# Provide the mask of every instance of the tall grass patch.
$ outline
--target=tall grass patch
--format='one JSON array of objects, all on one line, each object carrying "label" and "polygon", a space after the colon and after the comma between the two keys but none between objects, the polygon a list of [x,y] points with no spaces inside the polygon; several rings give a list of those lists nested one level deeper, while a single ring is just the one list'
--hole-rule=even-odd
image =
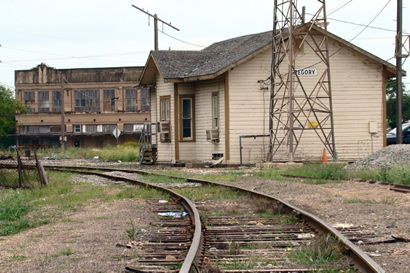
[{"label": "tall grass patch", "polygon": [[6,189],[0,190],[0,236],[4,236],[14,234],[24,230],[42,225],[62,219],[67,212],[75,211],[80,208],[95,201],[106,202],[110,202],[115,200],[134,199],[166,199],[169,197],[155,190],[136,186],[122,185],[116,185],[102,186],[83,182],[79,183],[72,182],[72,174],[57,172],[48,172],[49,179],[49,183],[48,187],[36,188],[29,190],[18,190]]},{"label": "tall grass patch", "polygon": [[341,180],[346,178],[346,171],[344,168],[345,164],[305,164],[305,165],[282,170],[281,175],[299,176],[309,178],[315,179],[336,180]]},{"label": "tall grass patch", "polygon": [[137,143],[132,142],[129,142],[115,146],[107,146],[103,148],[76,148],[72,147],[64,150],[59,148],[55,149],[44,149],[39,152],[39,156],[44,157],[52,157],[58,159],[92,159],[96,157],[101,161],[107,162],[110,161],[135,162],[139,160],[139,147]]}]

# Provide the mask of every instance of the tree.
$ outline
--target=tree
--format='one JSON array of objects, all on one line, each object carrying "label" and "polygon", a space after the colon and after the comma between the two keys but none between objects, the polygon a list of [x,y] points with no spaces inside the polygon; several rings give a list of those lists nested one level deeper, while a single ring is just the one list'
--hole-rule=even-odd
[{"label": "tree", "polygon": [[[389,79],[387,83],[386,91],[387,101],[387,119],[388,125],[391,129],[396,127],[396,79]],[[405,87],[403,85],[403,106],[402,110],[403,116],[403,121],[405,121],[410,120],[410,95],[409,93],[405,91]]]},{"label": "tree", "polygon": [[13,144],[15,144],[15,138],[9,136],[15,134],[16,128],[15,116],[16,112],[22,112],[24,108],[21,104],[14,99],[12,91],[0,85],[0,144],[3,148]]}]

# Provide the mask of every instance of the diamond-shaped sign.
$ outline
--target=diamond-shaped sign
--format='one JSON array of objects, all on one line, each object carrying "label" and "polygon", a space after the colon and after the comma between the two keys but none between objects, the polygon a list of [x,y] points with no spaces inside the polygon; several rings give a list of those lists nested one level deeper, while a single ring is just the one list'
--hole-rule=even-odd
[{"label": "diamond-shaped sign", "polygon": [[117,140],[121,134],[121,132],[118,128],[117,126],[113,131],[113,133],[112,133]]}]

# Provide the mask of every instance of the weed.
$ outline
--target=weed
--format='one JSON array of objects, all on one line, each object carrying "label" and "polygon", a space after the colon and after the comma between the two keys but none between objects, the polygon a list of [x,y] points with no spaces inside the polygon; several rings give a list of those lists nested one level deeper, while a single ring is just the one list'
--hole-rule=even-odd
[{"label": "weed", "polygon": [[234,200],[240,198],[240,194],[234,190],[224,189],[220,187],[209,186],[207,185],[202,187],[194,188],[182,188],[177,190],[179,193],[195,201],[214,200]]},{"label": "weed", "polygon": [[23,255],[15,255],[8,258],[10,259],[7,259],[11,262],[15,261],[17,262],[22,261],[26,259],[27,259],[27,257]]},{"label": "weed", "polygon": [[125,162],[135,162],[139,160],[139,151],[138,144],[132,142],[128,142],[120,145],[114,146],[107,146],[102,149],[92,148],[68,148],[64,150],[62,149],[45,149],[39,151],[39,157],[53,157],[59,159],[92,159],[97,156],[101,161],[117,161],[119,160]]},{"label": "weed", "polygon": [[74,250],[68,247],[66,248],[65,248],[59,252],[51,256],[54,257],[69,256],[73,255],[75,253]]},{"label": "weed", "polygon": [[326,265],[333,264],[339,262],[343,259],[342,249],[339,243],[333,236],[328,235],[324,235],[319,237],[312,242],[312,244],[303,246],[299,249],[290,254],[291,260],[300,264],[309,265]]},{"label": "weed", "polygon": [[130,240],[132,241],[136,240],[139,233],[139,231],[136,227],[133,221],[129,221],[130,228],[126,230],[127,235]]},{"label": "weed", "polygon": [[9,189],[0,191],[0,236],[5,236],[17,233],[27,229],[47,224],[58,219],[62,219],[67,211],[74,211],[94,200],[98,200],[104,202],[127,199],[167,199],[166,195],[160,192],[154,190],[136,186],[115,185],[102,187],[88,183],[71,183],[72,179],[72,174],[57,172],[48,172],[49,180],[49,186],[30,190],[15,190]]}]

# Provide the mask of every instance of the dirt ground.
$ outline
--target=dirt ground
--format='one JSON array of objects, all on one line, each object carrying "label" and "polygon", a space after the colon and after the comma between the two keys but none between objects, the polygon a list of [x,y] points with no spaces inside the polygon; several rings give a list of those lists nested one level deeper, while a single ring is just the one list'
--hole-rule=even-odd
[{"label": "dirt ground", "polygon": [[[410,239],[410,195],[391,191],[388,186],[383,185],[346,181],[346,182],[315,185],[300,183],[296,181],[287,182],[263,181],[255,180],[236,183],[239,185],[276,196],[320,217],[331,225],[345,224],[360,227],[375,234],[376,238],[382,240],[389,238],[393,235]],[[367,253],[389,273],[410,273],[410,242],[396,242],[394,243],[382,243],[371,245],[359,245]]]},{"label": "dirt ground", "polygon": [[126,244],[129,240],[126,231],[131,228],[130,219],[137,229],[148,229],[151,215],[149,211],[149,205],[144,201],[126,200],[108,203],[96,202],[68,215],[60,222],[36,228],[9,237],[0,237],[0,271],[5,273],[22,272],[40,273],[45,272],[122,272],[126,265],[132,264],[135,257],[134,250],[116,246],[117,243]]}]

